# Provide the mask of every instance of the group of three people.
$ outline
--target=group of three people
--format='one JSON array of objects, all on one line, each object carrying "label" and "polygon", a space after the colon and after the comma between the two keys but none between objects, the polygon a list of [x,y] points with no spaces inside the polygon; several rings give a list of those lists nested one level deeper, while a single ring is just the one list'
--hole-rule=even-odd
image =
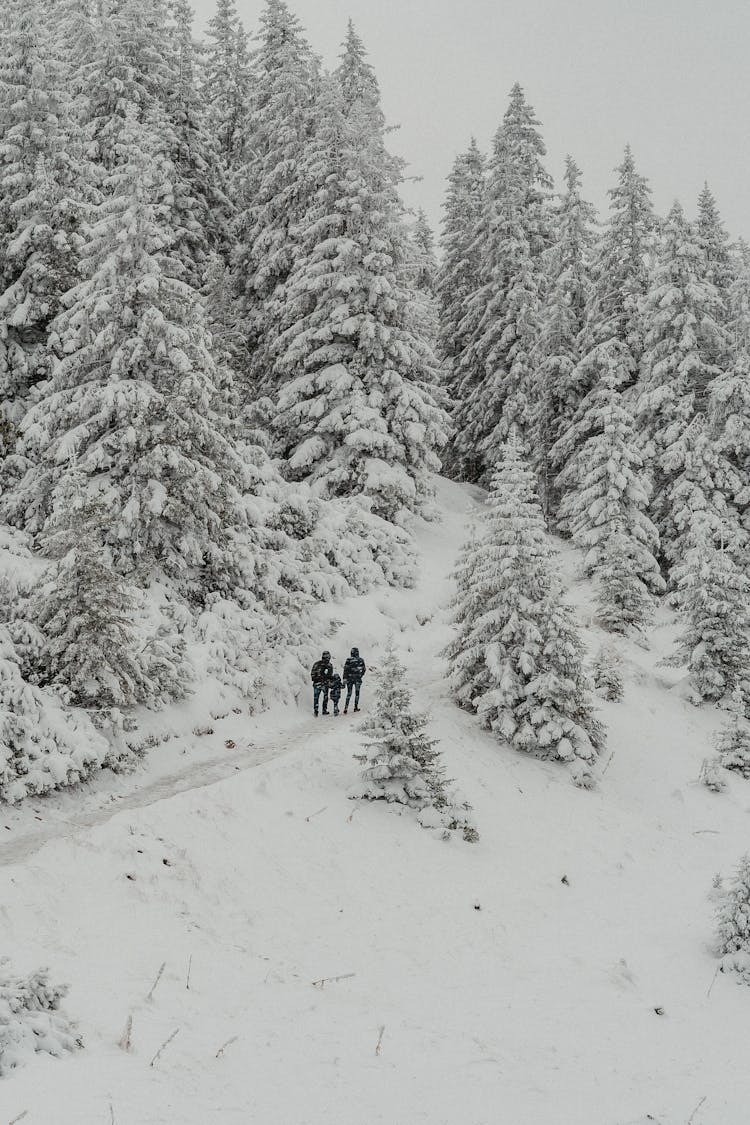
[{"label": "group of three people", "polygon": [[[330,652],[326,650],[322,654],[321,659],[315,662],[311,670],[311,676],[313,688],[313,707],[315,716],[319,715],[319,705],[322,698],[322,715],[328,715],[329,698],[333,705],[333,716],[339,716],[339,703],[342,692],[342,677],[334,669]],[[359,653],[359,649],[354,647],[345,662],[343,672],[343,683],[347,690],[343,713],[347,714],[352,695],[354,694],[354,712],[358,712],[361,686],[366,670],[365,663]]]}]

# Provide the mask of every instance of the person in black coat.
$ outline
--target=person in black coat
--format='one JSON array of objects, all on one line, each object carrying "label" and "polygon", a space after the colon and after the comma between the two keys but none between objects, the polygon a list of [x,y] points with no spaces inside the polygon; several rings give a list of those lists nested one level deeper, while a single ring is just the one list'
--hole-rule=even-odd
[{"label": "person in black coat", "polygon": [[344,713],[347,713],[352,694],[354,691],[354,711],[358,713],[361,686],[366,670],[365,662],[359,653],[359,648],[353,647],[350,656],[345,662],[343,679],[347,692],[344,709]]},{"label": "person in black coat", "polygon": [[313,688],[313,699],[314,715],[318,717],[319,709],[319,701],[322,694],[322,715],[328,715],[329,690],[333,679],[334,673],[330,652],[326,650],[322,654],[321,659],[313,664],[311,671],[311,677]]}]

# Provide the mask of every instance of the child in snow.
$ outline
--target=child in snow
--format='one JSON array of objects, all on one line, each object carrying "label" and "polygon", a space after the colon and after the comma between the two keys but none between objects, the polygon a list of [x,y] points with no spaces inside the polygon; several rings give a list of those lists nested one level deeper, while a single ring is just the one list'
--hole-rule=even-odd
[{"label": "child in snow", "polygon": [[342,691],[342,681],[341,677],[338,673],[334,673],[330,684],[329,693],[330,700],[332,701],[334,710],[333,711],[334,716],[339,716],[339,703]]}]

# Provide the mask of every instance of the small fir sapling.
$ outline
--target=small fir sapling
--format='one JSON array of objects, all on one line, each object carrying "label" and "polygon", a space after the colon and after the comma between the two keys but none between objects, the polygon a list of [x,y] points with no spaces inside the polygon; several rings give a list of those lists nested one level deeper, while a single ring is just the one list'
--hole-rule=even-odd
[{"label": "small fir sapling", "polygon": [[446,839],[451,830],[460,830],[468,843],[479,839],[469,815],[470,807],[465,804],[454,804],[445,775],[436,741],[427,734],[428,717],[413,713],[411,692],[406,682],[405,668],[390,644],[381,668],[374,711],[359,727],[364,737],[365,753],[355,756],[364,766],[363,774],[365,785],[355,795],[367,800],[383,800],[404,805],[415,810],[419,821],[425,827],[438,828]]},{"label": "small fir sapling", "polygon": [[598,694],[608,702],[618,702],[622,700],[624,692],[623,678],[621,668],[622,663],[620,655],[615,648],[610,645],[602,645],[593,661],[591,672],[593,685]]},{"label": "small fir sapling", "polygon": [[726,769],[740,773],[745,779],[750,779],[750,726],[746,717],[745,695],[740,688],[736,688],[732,695],[728,708],[732,716],[716,736],[716,747],[720,764]]},{"label": "small fir sapling", "polygon": [[0,1078],[6,1076],[14,1069],[22,1065],[36,1053],[46,1053],[58,1058],[83,1046],[82,1041],[63,1012],[59,1010],[60,1002],[67,992],[67,986],[50,985],[48,970],[40,969],[25,977],[11,976],[7,970],[7,963],[3,961],[0,965]]},{"label": "small fir sapling", "polygon": [[723,958],[721,969],[736,972],[742,982],[750,985],[750,854],[745,854],[741,859],[730,885],[717,909],[717,932],[716,953]]}]

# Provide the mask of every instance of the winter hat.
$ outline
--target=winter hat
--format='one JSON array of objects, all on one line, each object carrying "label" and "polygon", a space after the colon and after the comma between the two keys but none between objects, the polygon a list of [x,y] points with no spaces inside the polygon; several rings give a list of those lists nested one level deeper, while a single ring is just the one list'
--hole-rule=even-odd
[{"label": "winter hat", "polygon": [[354,657],[358,657],[359,655],[359,650],[356,646],[351,649],[351,656]]}]

